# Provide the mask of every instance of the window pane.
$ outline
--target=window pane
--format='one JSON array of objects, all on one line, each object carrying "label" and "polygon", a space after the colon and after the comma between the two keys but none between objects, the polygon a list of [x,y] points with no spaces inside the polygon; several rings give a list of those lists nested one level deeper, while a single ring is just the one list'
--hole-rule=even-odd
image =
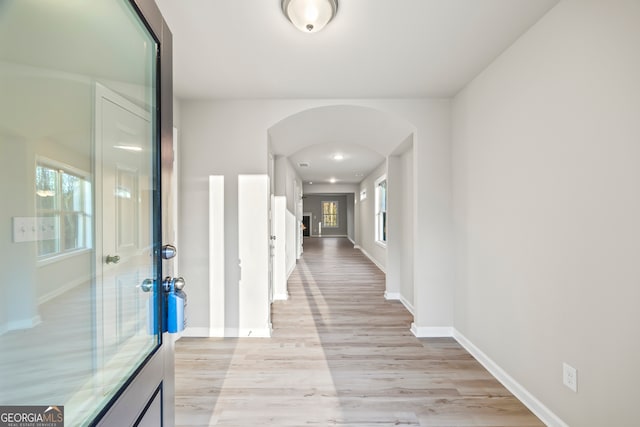
[{"label": "window pane", "polygon": [[58,185],[59,180],[57,171],[43,166],[36,166],[36,208],[39,210],[54,210],[57,206],[56,200],[59,194]]},{"label": "window pane", "polygon": [[62,250],[71,250],[81,248],[84,246],[80,240],[82,227],[82,215],[75,213],[66,213],[62,214],[64,234],[63,239],[64,245]]},{"label": "window pane", "polygon": [[322,223],[323,227],[336,228],[338,227],[338,204],[334,201],[330,202],[322,202],[322,209],[323,213],[322,218]]},{"label": "window pane", "polygon": [[82,207],[82,192],[81,179],[75,176],[64,173],[61,174],[62,180],[62,211],[79,211]]}]

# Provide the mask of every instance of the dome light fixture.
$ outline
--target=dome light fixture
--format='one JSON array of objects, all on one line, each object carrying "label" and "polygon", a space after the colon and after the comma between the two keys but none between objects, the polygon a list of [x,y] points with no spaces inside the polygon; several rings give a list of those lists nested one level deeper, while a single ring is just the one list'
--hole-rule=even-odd
[{"label": "dome light fixture", "polygon": [[282,0],[281,4],[284,15],[301,31],[307,33],[314,33],[319,31],[335,17],[338,7],[338,0]]}]

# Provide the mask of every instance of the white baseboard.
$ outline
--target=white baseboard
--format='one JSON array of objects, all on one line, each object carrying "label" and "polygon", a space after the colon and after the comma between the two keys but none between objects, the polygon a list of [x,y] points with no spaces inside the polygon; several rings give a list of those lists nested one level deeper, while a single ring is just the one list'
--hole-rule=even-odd
[{"label": "white baseboard", "polygon": [[225,335],[220,335],[212,334],[213,330],[210,331],[210,329],[205,327],[189,327],[187,326],[181,334],[182,337],[210,337],[223,336]]},{"label": "white baseboard", "polygon": [[289,298],[289,294],[287,293],[283,293],[279,294],[274,294],[273,296],[273,300],[275,301],[279,301],[288,300]]},{"label": "white baseboard", "polygon": [[453,336],[453,327],[425,327],[417,326],[414,322],[411,325],[411,331],[416,337],[421,338],[449,337]]},{"label": "white baseboard", "polygon": [[349,237],[347,235],[348,240],[353,244],[354,244],[355,247],[355,241]]},{"label": "white baseboard", "polygon": [[536,398],[525,388],[507,373],[496,363],[470,341],[465,336],[455,329],[453,329],[453,338],[466,350],[506,388],[543,422],[550,427],[568,427],[568,425]]},{"label": "white baseboard", "polygon": [[337,237],[344,238],[348,238],[348,236],[346,235],[334,235],[328,234],[326,235],[312,235],[309,237],[320,238],[339,238]]},{"label": "white baseboard", "polygon": [[38,298],[38,306],[49,301],[67,292],[76,287],[89,282],[90,278],[89,276],[81,278],[72,281],[54,290],[43,295]]},{"label": "white baseboard", "polygon": [[404,296],[400,295],[400,300],[405,307],[411,314],[415,316],[414,308],[413,306]]},{"label": "white baseboard", "polygon": [[393,293],[386,291],[385,290],[384,297],[387,300],[398,300],[398,302],[401,298],[401,297],[400,293]]},{"label": "white baseboard", "polygon": [[362,247],[359,246],[355,249],[358,249],[372,262],[384,273],[386,274],[386,271],[384,267]]},{"label": "white baseboard", "polygon": [[408,311],[413,315],[415,315],[413,305],[400,293],[394,293],[386,292],[386,290],[384,296],[386,300],[397,300],[401,302],[407,310]]}]

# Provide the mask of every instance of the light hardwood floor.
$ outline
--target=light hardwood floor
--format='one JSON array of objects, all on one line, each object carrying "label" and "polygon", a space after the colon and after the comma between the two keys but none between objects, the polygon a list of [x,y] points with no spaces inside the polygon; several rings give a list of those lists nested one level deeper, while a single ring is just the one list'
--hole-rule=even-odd
[{"label": "light hardwood floor", "polygon": [[344,238],[313,238],[304,240],[304,254],[288,282],[290,300],[273,304],[273,337],[269,339],[254,338],[226,339],[181,338],[177,343],[176,364],[176,420],[178,426],[399,426],[516,427],[544,425],[500,384],[452,338],[417,339],[409,331],[412,318],[400,302],[384,300],[384,275]]}]

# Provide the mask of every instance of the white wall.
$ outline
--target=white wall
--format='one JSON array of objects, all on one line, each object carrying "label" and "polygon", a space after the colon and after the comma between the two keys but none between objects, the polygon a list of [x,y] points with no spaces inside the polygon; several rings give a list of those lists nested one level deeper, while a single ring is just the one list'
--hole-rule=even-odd
[{"label": "white wall", "polygon": [[[288,299],[288,292],[287,281],[289,268],[287,264],[287,254],[286,250],[287,244],[287,216],[292,214],[286,210],[286,198],[282,196],[277,196],[273,198],[272,225],[271,234],[277,238],[271,242],[272,248],[272,254],[273,300],[284,300]],[[291,229],[291,236],[296,233]],[[293,263],[295,267],[295,257]],[[292,223],[295,224],[295,218]]]},{"label": "white wall", "polygon": [[375,181],[379,178],[387,173],[387,163],[386,160],[360,182],[360,191],[366,190],[367,198],[359,202],[360,207],[359,214],[360,239],[358,245],[360,248],[381,270],[386,271],[387,261],[387,248],[375,242]]},{"label": "white wall", "polygon": [[355,193],[359,191],[359,184],[342,184],[338,183],[334,184],[311,184],[305,183],[303,187],[303,191],[305,195],[312,194],[322,194],[351,193]]},{"label": "white wall", "polygon": [[289,275],[295,266],[295,262],[299,257],[299,247],[301,244],[300,225],[302,220],[302,210],[299,206],[299,203],[303,186],[302,181],[296,170],[292,165],[288,157],[284,156],[274,156],[274,174],[275,178],[274,195],[285,197],[286,201],[286,211],[293,217],[293,221],[288,219],[285,226],[286,236],[286,243],[285,247],[287,264],[287,271]]},{"label": "white wall", "polygon": [[[400,261],[400,298],[410,311],[413,311],[414,299],[414,292],[413,269],[414,264],[413,253],[414,226],[413,209],[414,202],[413,168],[413,150],[412,147],[400,156],[401,182],[403,189],[401,193],[400,208],[400,229],[402,250],[401,248],[402,258]],[[390,221],[395,220],[392,217]]]},{"label": "white wall", "polygon": [[285,251],[286,267],[286,274],[288,278],[295,268],[296,264],[297,256],[296,252],[291,249],[296,247],[296,230],[298,222],[293,214],[287,210],[285,214],[285,219],[286,247]]},{"label": "white wall", "polygon": [[189,282],[189,296],[190,322],[193,327],[207,327],[209,319],[208,258],[207,254],[208,200],[208,175],[221,175],[225,176],[225,288],[226,324],[237,323],[239,301],[237,289],[239,280],[237,262],[238,245],[237,204],[237,174],[267,173],[268,143],[267,131],[271,126],[291,115],[312,108],[335,105],[352,105],[376,109],[404,119],[415,127],[414,162],[419,162],[421,166],[415,173],[417,201],[413,211],[422,218],[419,229],[415,230],[415,258],[422,260],[414,266],[415,281],[420,284],[415,296],[416,313],[415,322],[422,326],[451,326],[453,322],[453,294],[452,281],[450,189],[450,101],[416,99],[394,100],[298,100],[181,101],[181,216],[181,272]]},{"label": "white wall", "polygon": [[347,237],[353,242],[355,242],[355,211],[354,209],[355,197],[354,193],[346,194],[346,203],[347,225]]},{"label": "white wall", "polygon": [[[287,200],[287,210],[297,216],[296,207],[296,201],[295,186],[297,185],[299,189],[303,189],[302,181],[296,171],[293,167],[288,157],[280,156],[275,156],[275,196],[285,196]],[[301,222],[301,214],[299,218]]]},{"label": "white wall", "polygon": [[[640,220],[640,1],[601,1],[562,1],[469,85],[453,100],[454,202],[457,259],[455,327],[568,425],[586,427],[640,425],[640,414],[637,409],[637,385],[640,381],[640,309]],[[571,364],[578,369],[578,393],[574,393],[562,385],[562,362]]]},{"label": "white wall", "polygon": [[270,327],[269,262],[269,229],[268,214],[270,206],[269,181],[267,174],[260,174],[248,175],[244,174],[238,176],[238,226],[239,256],[238,260],[240,269],[238,319],[239,326],[238,331],[239,336],[268,337],[271,333]]}]

